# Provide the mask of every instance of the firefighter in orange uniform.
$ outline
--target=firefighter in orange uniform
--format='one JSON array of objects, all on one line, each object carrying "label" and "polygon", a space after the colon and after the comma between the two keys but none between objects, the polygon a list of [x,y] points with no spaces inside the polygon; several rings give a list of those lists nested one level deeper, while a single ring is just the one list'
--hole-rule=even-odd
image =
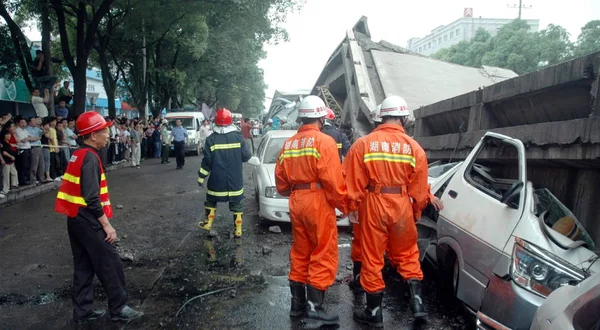
[{"label": "firefighter in orange uniform", "polygon": [[67,225],[74,263],[74,270],[72,294],[74,324],[83,324],[96,320],[105,314],[105,310],[93,310],[93,277],[97,276],[106,292],[108,299],[109,311],[112,321],[129,321],[140,317],[144,314],[131,308],[126,304],[128,299],[122,263],[116,249],[113,244],[117,238],[116,232],[108,220],[112,217],[112,208],[108,193],[107,182],[98,151],[106,146],[110,137],[107,128],[112,124],[104,120],[101,115],[95,112],[87,112],[78,117],[76,124],[78,135],[83,138],[83,146],[73,152],[65,173],[56,199],[55,210],[67,216]]},{"label": "firefighter in orange uniform", "polygon": [[[357,223],[352,223],[353,236],[351,250],[351,259],[353,262],[353,275],[352,280],[348,283],[351,289],[356,293],[362,293],[363,291],[360,282],[360,275],[362,267],[362,257],[360,227]],[[380,125],[382,121],[379,113],[381,105],[378,105],[371,113],[372,120],[377,128]],[[364,218],[366,215],[366,203],[360,203],[357,208],[358,214],[358,219]]]},{"label": "firefighter in orange uniform", "polygon": [[347,194],[338,153],[338,149],[335,140],[320,131],[323,125],[326,108],[322,100],[316,96],[308,96],[301,101],[298,111],[298,116],[303,124],[295,135],[286,141],[280,153],[275,172],[276,185],[279,193],[285,196],[290,196],[289,204],[293,239],[290,255],[291,267],[289,275],[290,287],[292,295],[290,317],[304,316],[320,325],[336,325],[339,321],[339,317],[326,312],[323,307],[324,294],[334,281],[338,267],[338,237],[335,208],[347,213]]},{"label": "firefighter in orange uniform", "polygon": [[425,153],[415,140],[406,135],[403,127],[408,118],[409,112],[406,102],[401,97],[391,96],[382,101],[380,112],[383,123],[370,134],[357,140],[350,149],[343,165],[351,208],[360,203],[366,203],[365,215],[361,219],[354,211],[350,215],[351,220],[359,222],[362,254],[362,267],[360,277],[360,282],[367,295],[367,305],[365,310],[354,311],[354,320],[375,327],[383,327],[383,319],[381,305],[385,286],[381,271],[384,265],[384,254],[387,249],[389,258],[397,267],[397,271],[408,283],[411,294],[410,307],[415,318],[423,318],[427,315],[422,303],[421,290],[421,283],[423,276],[420,266],[415,222],[420,218],[420,214],[427,204],[429,195],[427,159]]}]

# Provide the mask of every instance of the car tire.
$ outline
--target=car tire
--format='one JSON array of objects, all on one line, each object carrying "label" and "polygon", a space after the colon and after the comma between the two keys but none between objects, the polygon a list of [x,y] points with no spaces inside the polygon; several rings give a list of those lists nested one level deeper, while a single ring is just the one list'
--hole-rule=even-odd
[{"label": "car tire", "polygon": [[454,301],[456,298],[458,285],[460,266],[456,254],[453,249],[445,245],[443,246],[438,246],[436,253],[438,261],[440,281],[444,294],[450,301]]}]

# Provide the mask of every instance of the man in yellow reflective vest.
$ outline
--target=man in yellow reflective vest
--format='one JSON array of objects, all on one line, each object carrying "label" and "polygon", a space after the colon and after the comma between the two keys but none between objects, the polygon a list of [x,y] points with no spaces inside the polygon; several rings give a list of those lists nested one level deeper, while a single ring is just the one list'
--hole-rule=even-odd
[{"label": "man in yellow reflective vest", "polygon": [[94,274],[98,277],[108,297],[109,313],[113,321],[129,321],[140,317],[144,314],[133,309],[126,304],[128,299],[122,263],[114,245],[117,235],[109,220],[112,216],[112,208],[109,197],[106,178],[98,152],[107,145],[110,137],[107,129],[111,124],[95,112],[86,112],[77,119],[76,126],[79,136],[83,138],[83,146],[72,153],[56,199],[55,211],[68,216],[67,225],[74,263],[74,270],[72,295],[74,324],[83,324],[96,320],[105,314],[105,310],[93,310],[93,283]]}]

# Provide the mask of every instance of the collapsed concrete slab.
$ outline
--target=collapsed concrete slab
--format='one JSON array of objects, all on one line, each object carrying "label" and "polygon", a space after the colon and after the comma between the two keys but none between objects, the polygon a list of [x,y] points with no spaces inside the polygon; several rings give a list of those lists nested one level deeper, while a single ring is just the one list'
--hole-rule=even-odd
[{"label": "collapsed concrete slab", "polygon": [[319,95],[318,86],[328,86],[329,90],[343,108],[342,115],[342,128],[353,131],[354,139],[367,134],[374,128],[369,113],[389,95],[399,95],[407,100],[411,112],[419,107],[436,102],[517,76],[513,71],[492,67],[472,68],[444,62],[422,56],[385,41],[376,42],[372,41],[367,22],[367,18],[363,16],[352,29],[348,30],[344,39],[331,55],[310,94]]}]

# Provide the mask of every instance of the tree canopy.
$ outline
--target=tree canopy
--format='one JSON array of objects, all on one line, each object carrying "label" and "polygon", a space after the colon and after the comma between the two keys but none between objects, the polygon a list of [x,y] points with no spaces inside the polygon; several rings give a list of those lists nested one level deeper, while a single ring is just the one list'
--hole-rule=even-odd
[{"label": "tree canopy", "polygon": [[45,53],[63,59],[74,81],[74,106],[76,114],[83,112],[86,90],[86,69],[94,67],[102,69],[102,78],[109,101],[109,111],[115,115],[114,99],[119,97],[142,110],[147,105],[156,116],[163,108],[181,108],[187,104],[227,107],[248,116],[257,115],[263,110],[264,91],[265,87],[262,70],[256,64],[265,57],[263,44],[287,41],[287,33],[281,26],[287,14],[302,7],[303,0],[88,0],[7,0],[0,3],[0,15],[7,21],[7,26],[0,26],[0,47],[5,55],[0,62],[0,73],[13,77],[19,75],[28,76],[31,59],[18,62],[19,57],[27,57],[18,53],[15,49],[23,49],[24,37],[21,30],[27,21],[35,21],[48,42],[42,44]]},{"label": "tree canopy", "polygon": [[600,50],[600,20],[590,22],[585,25],[576,43],[572,43],[569,39],[570,35],[562,26],[550,24],[546,29],[532,33],[529,26],[525,21],[517,19],[499,29],[497,35],[492,37],[490,33],[482,28],[478,29],[470,42],[463,41],[449,48],[443,49],[432,55],[432,57],[449,62],[467,66],[478,67],[485,65],[500,67],[513,70],[517,73],[522,74],[534,71],[544,66],[556,64],[574,57],[583,55]]}]

